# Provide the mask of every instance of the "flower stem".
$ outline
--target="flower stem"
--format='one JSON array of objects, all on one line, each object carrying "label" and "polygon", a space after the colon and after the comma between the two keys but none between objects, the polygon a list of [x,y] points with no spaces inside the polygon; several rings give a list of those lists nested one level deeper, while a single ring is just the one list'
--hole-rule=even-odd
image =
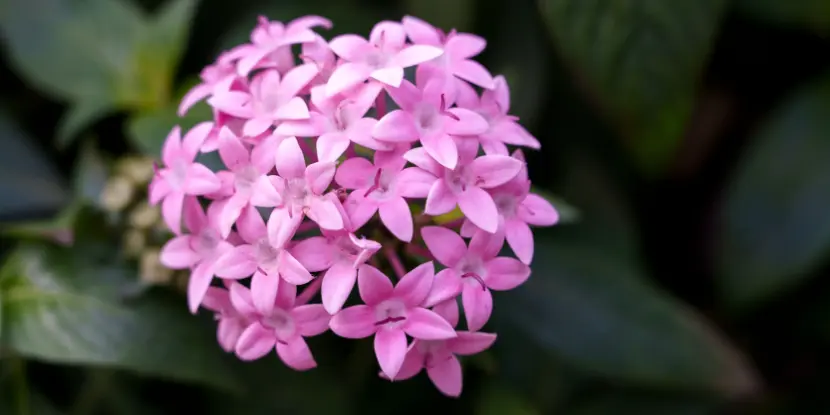
[{"label": "flower stem", "polygon": [[408,254],[424,258],[428,260],[433,260],[434,258],[430,251],[424,247],[419,245],[411,244],[406,247]]},{"label": "flower stem", "polygon": [[309,302],[313,296],[318,293],[321,287],[322,283],[323,276],[318,276],[307,286],[297,298],[295,302],[296,306],[303,305]]},{"label": "flower stem", "polygon": [[301,223],[297,229],[296,233],[304,233],[318,228],[318,226],[315,222],[311,221],[306,221],[302,223]]},{"label": "flower stem", "polygon": [[387,113],[386,102],[386,94],[385,90],[381,90],[376,98],[375,102],[375,106],[377,114],[376,116],[378,120],[383,117]]},{"label": "flower stem", "polygon": [[391,246],[384,249],[384,253],[395,273],[399,279],[403,277],[406,273],[405,268],[398,255]]}]

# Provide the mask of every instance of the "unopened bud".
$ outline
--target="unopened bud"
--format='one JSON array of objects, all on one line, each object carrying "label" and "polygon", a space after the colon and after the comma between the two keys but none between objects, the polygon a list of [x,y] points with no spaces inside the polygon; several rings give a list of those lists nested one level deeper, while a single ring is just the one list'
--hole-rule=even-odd
[{"label": "unopened bud", "polygon": [[161,219],[160,211],[158,206],[154,206],[142,203],[132,210],[129,217],[129,225],[139,229],[149,229],[158,223]]},{"label": "unopened bud", "polygon": [[128,206],[132,200],[135,190],[134,184],[126,178],[121,176],[114,176],[107,181],[99,197],[99,201],[102,208],[107,211],[114,212],[119,212]]},{"label": "unopened bud", "polygon": [[148,250],[143,253],[140,260],[139,271],[141,281],[147,284],[154,285],[163,285],[169,283],[173,276],[174,270],[164,267],[160,261],[160,250],[155,249],[153,250]]},{"label": "unopened bud", "polygon": [[121,159],[118,163],[116,168],[119,174],[123,175],[136,185],[145,185],[151,180],[154,174],[153,163],[153,159],[146,157],[132,156]]}]

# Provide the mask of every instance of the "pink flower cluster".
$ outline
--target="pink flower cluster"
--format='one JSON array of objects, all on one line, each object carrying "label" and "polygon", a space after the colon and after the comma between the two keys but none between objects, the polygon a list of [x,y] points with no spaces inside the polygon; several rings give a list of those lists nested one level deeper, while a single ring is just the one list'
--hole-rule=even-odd
[{"label": "pink flower cluster", "polygon": [[[507,82],[471,59],[485,48],[485,40],[469,33],[445,33],[416,18],[379,22],[366,39],[349,33],[326,41],[312,29],[332,27],[329,20],[311,15],[285,24],[261,18],[248,43],[226,52],[202,72],[202,81],[181,100],[180,115],[203,99],[213,108],[214,120],[197,125],[183,135],[177,126],[168,136],[162,151],[163,167],[159,167],[149,189],[151,204],[161,204],[164,220],[175,235],[163,248],[161,260],[169,268],[191,270],[187,298],[191,313],[203,306],[217,314],[219,345],[245,360],[259,359],[275,350],[282,362],[299,371],[317,366],[305,339],[330,330],[342,338],[373,338],[382,377],[395,381],[412,377],[423,369],[442,393],[458,397],[462,387],[462,370],[457,356],[481,352],[492,345],[497,335],[478,331],[487,323],[493,308],[491,291],[511,290],[528,279],[534,244],[530,226],[551,226],[559,219],[554,207],[531,191],[525,161],[519,149],[510,154],[507,146],[539,147],[539,142],[509,115],[510,99]],[[198,154],[217,151],[226,169],[215,172],[196,161]],[[434,219],[457,209],[463,218],[440,225]],[[460,298],[468,330],[457,330]],[[499,255],[505,240],[518,259]],[[356,287],[362,304],[345,306]],[[414,68],[414,84],[405,78],[406,68]],[[395,274],[396,284],[380,268]],[[311,303],[319,291],[321,304]],[[434,260],[444,267],[436,274]]]}]

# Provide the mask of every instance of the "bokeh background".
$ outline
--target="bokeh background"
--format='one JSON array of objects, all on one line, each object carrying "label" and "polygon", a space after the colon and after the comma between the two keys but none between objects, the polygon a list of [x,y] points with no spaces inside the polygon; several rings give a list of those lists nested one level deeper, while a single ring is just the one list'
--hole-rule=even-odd
[{"label": "bokeh background", "polygon": [[[490,415],[603,414],[763,414],[830,413],[830,85],[830,1],[819,0],[0,0],[0,224],[0,413],[5,414],[402,414],[432,412]],[[365,35],[377,20],[412,14],[443,28],[478,33],[490,41],[480,60],[495,74],[505,74],[512,90],[512,113],[544,144],[541,151],[527,153],[532,180],[561,211],[561,224],[538,231],[533,276],[518,290],[497,294],[491,329],[500,335],[492,350],[465,361],[465,391],[459,400],[441,396],[424,376],[392,385],[378,378],[370,342],[343,342],[328,334],[310,341],[320,367],[304,374],[288,370],[273,355],[256,363],[241,363],[219,350],[211,315],[189,316],[181,292],[181,277],[158,267],[159,221],[143,199],[150,167],[168,130],[177,122],[185,128],[211,116],[204,103],[180,121],[174,113],[179,99],[220,51],[245,41],[259,14],[284,21],[306,14],[326,15],[336,26],[326,37],[350,31]]]}]

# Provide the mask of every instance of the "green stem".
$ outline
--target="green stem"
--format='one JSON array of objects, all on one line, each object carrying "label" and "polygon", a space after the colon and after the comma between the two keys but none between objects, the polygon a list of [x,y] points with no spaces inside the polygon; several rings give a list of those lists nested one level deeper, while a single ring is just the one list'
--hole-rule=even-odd
[{"label": "green stem", "polygon": [[30,400],[30,396],[26,371],[26,363],[24,359],[19,357],[12,357],[9,359],[12,370],[16,413],[19,415],[31,415]]}]

